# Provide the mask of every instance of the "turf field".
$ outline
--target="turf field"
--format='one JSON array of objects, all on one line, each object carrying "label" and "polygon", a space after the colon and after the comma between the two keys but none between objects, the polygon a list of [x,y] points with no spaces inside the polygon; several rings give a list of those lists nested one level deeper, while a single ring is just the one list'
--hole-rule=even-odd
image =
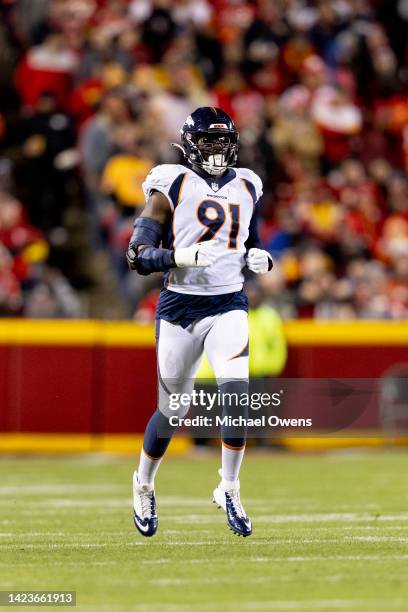
[{"label": "turf field", "polygon": [[79,610],[155,612],[269,610],[365,610],[408,610],[408,452],[352,452],[316,456],[277,454],[248,457],[241,478],[244,503],[254,523],[254,535],[246,540],[233,535],[226,527],[224,514],[210,502],[211,491],[217,480],[218,461],[212,457],[168,460],[162,467],[157,483],[160,524],[157,537],[145,540],[134,530],[131,518],[130,480],[134,464],[128,459],[97,456],[92,457],[0,459],[0,589],[76,590]]}]

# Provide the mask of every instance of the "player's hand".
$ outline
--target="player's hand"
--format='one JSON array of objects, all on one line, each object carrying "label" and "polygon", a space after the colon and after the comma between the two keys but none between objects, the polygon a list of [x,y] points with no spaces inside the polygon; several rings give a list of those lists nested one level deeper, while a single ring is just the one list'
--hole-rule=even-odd
[{"label": "player's hand", "polygon": [[189,247],[175,249],[174,254],[174,259],[177,267],[183,268],[186,267],[208,267],[214,264],[218,255],[215,251],[215,246],[218,240],[210,240],[203,242],[197,243]]},{"label": "player's hand", "polygon": [[251,248],[248,252],[246,259],[246,264],[249,270],[257,274],[263,274],[267,272],[272,269],[273,265],[272,258],[268,252],[264,250],[256,248]]},{"label": "player's hand", "polygon": [[136,245],[134,245],[130,244],[127,250],[126,255],[126,261],[127,259],[128,266],[131,270],[135,270],[136,268],[137,249]]}]

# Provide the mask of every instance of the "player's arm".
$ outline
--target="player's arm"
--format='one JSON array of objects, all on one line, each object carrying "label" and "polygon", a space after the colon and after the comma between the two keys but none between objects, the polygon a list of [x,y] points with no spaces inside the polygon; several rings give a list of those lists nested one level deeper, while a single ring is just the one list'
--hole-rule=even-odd
[{"label": "player's arm", "polygon": [[127,250],[126,257],[130,269],[135,270],[142,275],[148,275],[154,272],[164,272],[176,267],[205,267],[213,264],[215,260],[215,254],[212,249],[215,241],[195,244],[191,247],[176,249],[167,249],[159,247],[162,241],[164,229],[170,220],[172,212],[167,198],[160,191],[153,191],[149,197],[146,205],[140,217],[135,221],[133,233]]},{"label": "player's arm", "polygon": [[255,273],[260,274],[266,273],[272,269],[273,265],[272,257],[267,251],[263,249],[263,246],[259,236],[259,220],[258,205],[255,206],[249,227],[249,234],[245,244],[247,252],[246,257],[246,264],[249,270]]},{"label": "player's arm", "polygon": [[135,221],[133,233],[127,251],[126,256],[129,267],[142,275],[147,275],[154,272],[166,271],[175,266],[174,255],[174,250],[160,248],[164,227],[170,218],[171,212],[169,204],[166,198],[159,192],[153,192],[149,198],[145,207],[140,217]]},{"label": "player's arm", "polygon": [[240,174],[253,201],[253,212],[249,227],[249,234],[245,243],[246,251],[246,264],[249,270],[257,274],[265,273],[272,269],[273,265],[272,257],[268,252],[264,250],[259,235],[258,224],[259,226],[259,202],[263,192],[263,186],[260,177],[251,170],[244,168],[240,170]]}]

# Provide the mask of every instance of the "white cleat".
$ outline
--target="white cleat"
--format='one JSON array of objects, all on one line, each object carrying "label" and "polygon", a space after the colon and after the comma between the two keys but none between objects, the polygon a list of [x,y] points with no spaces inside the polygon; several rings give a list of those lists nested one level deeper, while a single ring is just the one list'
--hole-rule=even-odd
[{"label": "white cleat", "polygon": [[241,503],[240,496],[240,485],[239,480],[233,482],[225,480],[222,476],[222,470],[218,470],[221,477],[221,483],[213,490],[213,502],[215,503],[226,512],[228,525],[233,532],[244,537],[251,535],[252,531],[252,526],[251,521],[247,515]]},{"label": "white cleat", "polygon": [[137,478],[137,473],[135,470],[133,477],[133,518],[135,526],[142,535],[146,537],[151,537],[156,533],[158,526],[158,518],[156,510],[156,504],[154,491],[154,487],[149,485],[140,485]]}]

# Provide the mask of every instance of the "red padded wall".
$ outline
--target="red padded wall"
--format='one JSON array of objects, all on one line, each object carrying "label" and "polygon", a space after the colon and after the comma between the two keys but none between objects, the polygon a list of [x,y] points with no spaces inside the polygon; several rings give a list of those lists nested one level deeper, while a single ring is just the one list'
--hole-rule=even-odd
[{"label": "red padded wall", "polygon": [[408,363],[408,347],[402,346],[326,346],[293,346],[289,348],[289,354],[287,364],[283,376],[291,377],[320,378],[330,377],[335,378],[374,378],[381,377],[388,368],[397,363]]},{"label": "red padded wall", "polygon": [[0,346],[0,431],[4,431],[9,429],[8,422],[9,413],[8,390],[9,392],[7,377],[7,365],[9,362],[9,348],[6,346]]},{"label": "red padded wall", "polygon": [[157,395],[156,372],[156,357],[154,348],[134,348],[112,347],[106,349],[104,353],[104,375],[101,384],[101,396],[100,400],[103,404],[103,410],[101,414],[100,429],[107,432],[116,433],[127,433],[143,431],[149,417],[156,407]]},{"label": "red padded wall", "polygon": [[[125,433],[142,432],[149,417],[156,406],[156,361],[154,347],[125,346],[107,346],[97,344],[86,346],[14,346],[0,345],[0,431],[88,433]],[[287,377],[322,378],[366,378],[379,377],[393,364],[408,361],[408,352],[405,346],[299,346],[289,347],[289,356],[287,366],[283,375]],[[365,415],[364,426],[374,425],[377,411]]]},{"label": "red padded wall", "polygon": [[12,431],[39,432],[65,432],[84,433],[92,430],[93,390],[93,351],[91,347],[15,346],[9,350],[8,403],[8,429]]}]

